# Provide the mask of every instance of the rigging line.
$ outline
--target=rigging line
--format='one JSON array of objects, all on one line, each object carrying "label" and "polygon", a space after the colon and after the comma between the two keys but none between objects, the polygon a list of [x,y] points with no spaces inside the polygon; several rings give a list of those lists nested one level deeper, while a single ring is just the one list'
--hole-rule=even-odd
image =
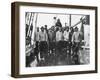
[{"label": "rigging line", "polygon": [[30,25],[32,18],[32,11],[31,13],[29,23],[29,27],[31,24]]},{"label": "rigging line", "polygon": [[74,27],[79,24],[84,20],[85,20],[85,18],[83,19],[82,20],[83,16],[80,21],[79,21],[75,24],[72,26],[70,27]]},{"label": "rigging line", "polygon": [[29,21],[29,25],[27,26],[29,26],[28,31],[28,36],[30,32],[30,28],[31,24],[30,25],[32,17],[32,12],[31,12]]},{"label": "rigging line", "polygon": [[[32,26],[34,25],[32,24],[34,19],[34,11],[32,14],[32,18],[31,22]],[[30,37],[32,37],[32,32],[31,35]],[[32,31],[33,33],[34,28]]]},{"label": "rigging line", "polygon": [[38,13],[36,15],[35,25],[35,29],[37,27],[37,23]]},{"label": "rigging line", "polygon": [[28,12],[26,12],[25,17],[25,23],[28,24],[29,17]]}]

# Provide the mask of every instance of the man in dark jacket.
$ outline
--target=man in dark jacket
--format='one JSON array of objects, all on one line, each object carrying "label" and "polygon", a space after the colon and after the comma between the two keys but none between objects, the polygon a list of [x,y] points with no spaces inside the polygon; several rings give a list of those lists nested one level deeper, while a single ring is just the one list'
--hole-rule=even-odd
[{"label": "man in dark jacket", "polygon": [[60,26],[61,28],[62,26],[60,19],[57,19],[57,21],[55,25],[56,27],[57,32],[58,31]]}]

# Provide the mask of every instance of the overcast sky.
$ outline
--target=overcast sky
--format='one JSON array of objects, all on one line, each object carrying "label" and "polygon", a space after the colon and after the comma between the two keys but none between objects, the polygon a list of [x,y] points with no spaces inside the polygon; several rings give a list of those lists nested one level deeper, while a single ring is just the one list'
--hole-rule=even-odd
[{"label": "overcast sky", "polygon": [[[62,27],[63,25],[64,27],[66,22],[69,27],[69,15],[65,15],[55,14],[38,14],[37,25],[39,27],[46,25],[44,24],[48,25],[48,28],[54,25],[54,21],[53,17],[57,17],[57,20],[59,18],[62,24]],[[71,25],[77,24],[76,23],[81,20],[79,19],[83,16],[79,15],[72,15],[71,18],[72,16]]]},{"label": "overcast sky", "polygon": [[[48,29],[49,28],[54,25],[54,21],[53,17],[57,17],[57,20],[59,18],[61,22],[63,27],[65,26],[65,24],[66,22],[68,27],[69,25],[69,15],[61,14],[50,14],[38,13],[37,20],[37,27],[42,27],[40,26],[48,25]],[[83,15],[71,15],[71,24],[72,26],[78,22],[79,22],[81,17],[83,17]],[[37,14],[34,15],[33,25],[35,26],[36,16]],[[80,25],[80,24],[79,23],[79,25]]]}]

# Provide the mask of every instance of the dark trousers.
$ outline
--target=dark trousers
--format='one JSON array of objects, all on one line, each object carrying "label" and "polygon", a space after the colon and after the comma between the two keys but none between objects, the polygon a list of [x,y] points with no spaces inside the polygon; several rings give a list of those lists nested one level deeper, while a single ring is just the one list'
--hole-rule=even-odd
[{"label": "dark trousers", "polygon": [[57,43],[56,41],[56,49],[57,51],[61,51],[62,49],[62,41],[58,41]]},{"label": "dark trousers", "polygon": [[55,54],[58,59],[60,59],[63,54],[62,50],[63,52],[63,41],[59,41],[57,42],[56,43],[56,52],[55,50],[56,53]]},{"label": "dark trousers", "polygon": [[74,42],[73,49],[73,59],[75,63],[75,64],[79,64],[79,57],[78,53],[80,45],[80,42]]},{"label": "dark trousers", "polygon": [[39,48],[40,50],[40,57],[42,58],[46,58],[46,56],[48,53],[48,45],[46,41],[41,41],[40,44]]},{"label": "dark trousers", "polygon": [[51,41],[49,41],[49,52],[50,50],[52,54],[53,52],[53,51],[55,48],[55,42]]},{"label": "dark trousers", "polygon": [[70,54],[70,45],[69,41],[64,41],[63,43],[63,47],[66,53],[66,55]]},{"label": "dark trousers", "polygon": [[36,41],[36,47],[34,49],[34,53],[36,57],[38,62],[39,62],[39,55],[38,57],[39,53],[39,43],[40,42]]},{"label": "dark trousers", "polygon": [[80,43],[81,42],[74,42],[73,47],[73,52],[74,54],[78,54]]}]

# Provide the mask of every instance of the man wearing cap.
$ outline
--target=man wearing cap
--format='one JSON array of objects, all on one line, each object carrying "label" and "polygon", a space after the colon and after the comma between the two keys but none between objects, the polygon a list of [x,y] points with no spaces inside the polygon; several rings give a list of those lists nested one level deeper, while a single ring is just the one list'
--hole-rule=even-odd
[{"label": "man wearing cap", "polygon": [[73,51],[72,38],[74,31],[73,27],[70,27],[69,38],[69,42],[70,42],[69,46],[70,50],[70,55],[71,55]]},{"label": "man wearing cap", "polygon": [[44,27],[42,25],[41,30],[39,34],[40,46],[40,58],[43,60],[45,60],[45,58],[48,53],[47,38],[47,35],[44,30]]},{"label": "man wearing cap", "polygon": [[79,58],[78,54],[80,45],[80,43],[82,39],[81,40],[81,35],[79,31],[78,32],[78,27],[75,27],[75,32],[73,34],[72,38],[72,42],[74,46],[73,49],[74,47],[73,52],[75,64],[79,64]]},{"label": "man wearing cap", "polygon": [[61,27],[59,27],[59,29],[56,33],[56,55],[59,56],[61,55],[62,49],[62,45],[63,35]]},{"label": "man wearing cap", "polygon": [[62,25],[59,18],[58,20],[57,18],[56,26],[61,27],[62,27]]},{"label": "man wearing cap", "polygon": [[62,29],[62,24],[60,20],[61,19],[57,19],[57,22],[55,24],[57,32],[58,31],[60,26]]},{"label": "man wearing cap", "polygon": [[[64,49],[65,47],[67,51],[65,52],[70,53],[68,52],[69,50],[69,27],[67,26],[63,34],[64,40]],[[67,53],[66,55],[68,55]]]},{"label": "man wearing cap", "polygon": [[54,35],[53,34],[53,30],[51,29],[50,28],[48,32],[49,42],[49,52],[50,54],[53,53],[53,43],[54,45],[53,41],[53,37]]},{"label": "man wearing cap", "polygon": [[49,45],[49,36],[47,27],[49,26],[45,25],[44,26],[44,31],[47,35],[47,45]]}]

